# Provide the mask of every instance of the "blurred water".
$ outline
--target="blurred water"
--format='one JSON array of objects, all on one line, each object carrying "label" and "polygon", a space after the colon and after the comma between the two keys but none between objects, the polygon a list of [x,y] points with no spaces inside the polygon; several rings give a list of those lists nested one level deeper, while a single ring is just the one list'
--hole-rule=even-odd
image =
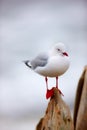
[{"label": "blurred water", "polygon": [[[44,78],[36,74],[28,69],[22,62],[23,60],[30,59],[42,51],[47,51],[52,44],[59,41],[63,42],[67,45],[70,57],[71,57],[71,65],[69,69],[59,80],[59,86],[61,90],[64,94],[64,99],[73,110],[73,105],[75,96],[76,88],[77,83],[83,69],[83,68],[87,63],[87,16],[86,18],[87,5],[85,0],[62,0],[38,1],[40,0],[35,1],[19,0],[3,0],[0,5],[0,44],[0,117],[6,119],[1,121],[3,126],[6,121],[5,121],[9,116],[10,120],[18,117],[27,117],[31,120],[35,118],[37,121],[31,122],[31,126],[32,126],[31,130],[34,129],[35,124],[44,113],[48,102],[45,98],[45,85]],[[21,125],[18,126],[18,128],[11,127],[11,125],[9,122],[9,129],[4,128],[0,130],[7,130],[20,129],[22,130]],[[49,88],[55,84],[55,79],[49,78]],[[30,124],[28,124],[24,129],[29,128]],[[13,119],[13,125],[16,123]],[[19,124],[21,124],[20,122],[19,120]]]}]

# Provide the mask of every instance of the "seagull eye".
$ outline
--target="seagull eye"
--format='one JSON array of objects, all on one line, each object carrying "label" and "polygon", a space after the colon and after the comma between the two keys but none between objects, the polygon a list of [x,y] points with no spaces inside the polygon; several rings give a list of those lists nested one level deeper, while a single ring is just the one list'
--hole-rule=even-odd
[{"label": "seagull eye", "polygon": [[59,51],[60,51],[60,49],[56,49]]}]

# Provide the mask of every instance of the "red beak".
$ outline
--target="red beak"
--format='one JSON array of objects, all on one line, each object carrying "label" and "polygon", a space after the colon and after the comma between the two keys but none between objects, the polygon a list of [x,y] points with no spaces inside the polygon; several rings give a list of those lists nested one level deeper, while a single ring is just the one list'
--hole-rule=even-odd
[{"label": "red beak", "polygon": [[68,55],[66,52],[63,52],[64,57],[65,56],[69,56]]}]

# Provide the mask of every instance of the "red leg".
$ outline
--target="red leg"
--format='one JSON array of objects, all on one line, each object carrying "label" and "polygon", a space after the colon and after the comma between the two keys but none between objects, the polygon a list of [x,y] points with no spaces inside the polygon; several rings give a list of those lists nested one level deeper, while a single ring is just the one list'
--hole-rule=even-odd
[{"label": "red leg", "polygon": [[46,99],[47,99],[53,96],[53,88],[49,90],[48,87],[48,79],[49,78],[45,77],[46,85],[47,90],[46,95]]},{"label": "red leg", "polygon": [[46,85],[47,91],[48,89],[48,79],[49,78],[45,77]]},{"label": "red leg", "polygon": [[58,77],[56,77],[56,88],[58,88]]},{"label": "red leg", "polygon": [[60,89],[58,89],[58,77],[56,77],[56,87],[61,95],[64,96]]}]

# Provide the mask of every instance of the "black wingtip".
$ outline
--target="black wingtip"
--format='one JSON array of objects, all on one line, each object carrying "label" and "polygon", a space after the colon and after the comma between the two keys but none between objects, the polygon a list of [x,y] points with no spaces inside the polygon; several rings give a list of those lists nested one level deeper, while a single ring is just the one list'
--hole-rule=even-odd
[{"label": "black wingtip", "polygon": [[28,60],[24,61],[23,61],[27,67],[28,66],[30,68],[32,67],[27,63],[31,62]]}]

